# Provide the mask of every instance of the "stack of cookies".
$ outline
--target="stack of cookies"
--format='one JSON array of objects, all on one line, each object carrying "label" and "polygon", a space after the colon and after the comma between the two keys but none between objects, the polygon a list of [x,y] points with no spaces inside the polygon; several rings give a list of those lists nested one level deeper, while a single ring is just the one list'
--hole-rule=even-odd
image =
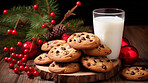
[{"label": "stack of cookies", "polygon": [[[107,72],[113,69],[113,64],[111,60],[107,58],[106,59],[106,55],[110,54],[111,53],[111,49],[105,45],[101,43],[99,38],[95,35],[91,33],[83,32],[79,33],[75,33],[73,34],[68,38],[67,42],[63,40],[56,40],[50,41],[42,45],[41,50],[46,51],[48,52],[46,53],[44,53],[35,58],[34,62],[37,64],[41,65],[50,64],[49,67],[49,71],[59,73],[71,73],[76,72],[80,70],[80,62],[77,61],[81,60],[82,65],[88,69],[97,72]],[[82,55],[81,55],[82,53],[81,52],[85,53]]]}]

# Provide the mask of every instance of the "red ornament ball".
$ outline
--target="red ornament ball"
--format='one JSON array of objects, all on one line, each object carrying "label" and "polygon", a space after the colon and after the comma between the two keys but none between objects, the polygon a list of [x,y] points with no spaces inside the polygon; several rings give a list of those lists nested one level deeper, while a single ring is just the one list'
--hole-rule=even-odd
[{"label": "red ornament ball", "polygon": [[12,58],[10,57],[8,57],[7,61],[10,62],[12,62]]},{"label": "red ornament ball", "polygon": [[[37,45],[35,43],[29,42],[25,42],[22,46],[21,52],[22,51],[23,53],[25,49],[31,50],[30,49],[32,50],[31,51],[25,54],[29,55],[26,57],[28,58],[32,58],[36,56],[37,50],[38,52]],[[33,47],[31,47],[31,46],[32,46]]]},{"label": "red ornament ball", "polygon": [[19,69],[17,68],[15,68],[14,71],[17,75],[19,73]]},{"label": "red ornament ball", "polygon": [[6,62],[8,62],[8,57],[5,57],[4,60]]},{"label": "red ornament ball", "polygon": [[17,45],[21,47],[22,46],[22,42],[18,42]]},{"label": "red ornament ball", "polygon": [[9,11],[7,10],[5,10],[4,9],[3,14],[5,14]]},{"label": "red ornament ball", "polygon": [[54,17],[55,15],[54,11],[53,13],[52,11],[50,14],[51,17]]},{"label": "red ornament ball", "polygon": [[34,70],[34,68],[33,67],[29,67],[29,71],[33,72]]},{"label": "red ornament ball", "polygon": [[20,66],[22,65],[22,62],[21,61],[17,61],[17,65]]},{"label": "red ornament ball", "polygon": [[32,41],[35,41],[36,38],[34,37],[33,36]]},{"label": "red ornament ball", "polygon": [[14,46],[13,48],[12,46],[10,49],[11,52],[14,52],[15,50]]},{"label": "red ornament ball", "polygon": [[32,75],[32,72],[31,71],[27,71],[27,75],[30,76]]},{"label": "red ornament ball", "polygon": [[37,43],[38,44],[40,45],[44,42],[42,40],[38,40]]},{"label": "red ornament ball", "polygon": [[30,52],[28,51],[30,50],[26,49],[24,50],[24,54],[26,54]]},{"label": "red ornament ball", "polygon": [[11,53],[11,57],[14,58],[15,58],[16,54],[15,53]]},{"label": "red ornament ball", "polygon": [[76,4],[77,6],[81,6],[81,2],[79,1],[77,1]]},{"label": "red ornament ball", "polygon": [[25,66],[24,71],[27,71],[25,72],[29,71],[29,67],[27,66]]},{"label": "red ornament ball", "polygon": [[68,33],[65,33],[63,34],[61,39],[67,41],[67,40],[70,36],[72,34]]},{"label": "red ornament ball", "polygon": [[16,54],[15,58],[18,59],[19,59],[19,54]]},{"label": "red ornament ball", "polygon": [[129,41],[125,38],[122,38],[121,48],[122,47],[128,45],[130,45]]},{"label": "red ornament ball", "polygon": [[16,59],[12,59],[12,64],[16,64]]},{"label": "red ornament ball", "polygon": [[36,10],[38,9],[38,5],[36,4],[32,7]]},{"label": "red ornament ball", "polygon": [[24,66],[20,66],[19,69],[20,71],[24,71]]},{"label": "red ornament ball", "polygon": [[27,62],[27,58],[23,57],[22,60],[22,62]]},{"label": "red ornament ball", "polygon": [[33,74],[35,77],[39,76],[39,72],[35,70],[33,73]]},{"label": "red ornament ball", "polygon": [[22,59],[23,58],[23,54],[19,54],[19,59]]},{"label": "red ornament ball", "polygon": [[8,52],[8,47],[5,47],[3,48],[4,52]]},{"label": "red ornament ball", "polygon": [[10,63],[12,64],[9,64],[9,68],[12,69],[14,68],[14,64]]},{"label": "red ornament ball", "polygon": [[7,32],[7,34],[11,35],[12,34],[12,30],[10,29],[8,29]]},{"label": "red ornament ball", "polygon": [[44,24],[43,23],[42,28],[46,28],[47,26],[48,25]]},{"label": "red ornament ball", "polygon": [[12,35],[17,35],[17,31],[16,30],[12,30]]},{"label": "red ornament ball", "polygon": [[51,24],[55,24],[57,22],[55,20],[51,20]]},{"label": "red ornament ball", "polygon": [[123,63],[125,67],[126,66],[131,66],[132,65],[137,61],[138,57],[138,52],[136,48],[130,45],[125,45],[127,46],[122,47],[120,51],[120,56],[119,57]]}]

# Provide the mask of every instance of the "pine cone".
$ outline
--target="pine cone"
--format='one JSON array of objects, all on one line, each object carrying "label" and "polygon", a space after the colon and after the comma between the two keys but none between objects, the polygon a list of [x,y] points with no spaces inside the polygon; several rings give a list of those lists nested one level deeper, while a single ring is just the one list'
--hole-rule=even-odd
[{"label": "pine cone", "polygon": [[62,34],[64,34],[66,30],[66,29],[65,25],[61,24],[59,24],[53,27],[53,31],[49,34],[49,40],[52,40],[61,38]]}]

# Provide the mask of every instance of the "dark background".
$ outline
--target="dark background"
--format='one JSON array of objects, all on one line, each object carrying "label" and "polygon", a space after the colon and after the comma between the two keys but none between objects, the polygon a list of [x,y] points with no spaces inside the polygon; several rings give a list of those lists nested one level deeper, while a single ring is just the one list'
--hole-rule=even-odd
[{"label": "dark background", "polygon": [[[148,24],[147,20],[148,18],[148,5],[146,1],[142,0],[80,0],[82,3],[82,5],[75,10],[74,13],[78,14],[76,16],[72,16],[68,19],[76,18],[80,18],[85,20],[85,25],[92,25],[92,11],[97,8],[117,8],[125,10],[126,15],[125,16],[125,25],[144,25]],[[34,0],[0,0],[0,10],[1,14],[0,12],[1,15],[4,9],[8,9],[14,6],[21,5],[33,5],[32,2]],[[59,5],[60,12],[61,14],[60,19],[62,19],[64,15],[67,11],[67,10],[73,8],[71,7],[75,6],[75,4],[77,0],[57,0]]]}]

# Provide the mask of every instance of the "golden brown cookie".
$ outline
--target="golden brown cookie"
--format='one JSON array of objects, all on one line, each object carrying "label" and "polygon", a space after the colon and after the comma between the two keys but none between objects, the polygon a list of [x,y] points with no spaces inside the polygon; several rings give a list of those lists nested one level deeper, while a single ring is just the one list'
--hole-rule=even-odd
[{"label": "golden brown cookie", "polygon": [[76,49],[91,49],[97,47],[100,43],[100,39],[95,35],[91,33],[83,32],[79,33],[75,33],[70,36],[67,41],[68,44],[72,47]]},{"label": "golden brown cookie", "polygon": [[84,54],[95,56],[104,56],[108,55],[112,52],[110,48],[104,44],[100,43],[102,44],[98,44],[100,45],[96,47],[97,48],[83,50]]},{"label": "golden brown cookie", "polygon": [[66,43],[61,45],[60,45],[51,49],[48,53],[48,57],[54,61],[57,62],[69,62],[73,61],[77,59],[81,56],[81,51],[75,49],[71,47]]},{"label": "golden brown cookie", "polygon": [[86,67],[88,69],[93,70],[91,71],[102,72],[108,72],[112,70],[113,68],[113,64],[111,60],[105,57],[99,56],[98,57],[92,56],[83,56],[81,59],[82,65]]},{"label": "golden brown cookie", "polygon": [[50,64],[49,67],[49,71],[57,73],[72,73],[76,72],[80,70],[80,66],[79,63],[58,63],[54,62]]},{"label": "golden brown cookie", "polygon": [[144,68],[146,67],[140,67],[137,66],[133,67],[128,67],[122,70],[121,75],[122,73],[122,76],[129,80],[148,80],[148,69]]},{"label": "golden brown cookie", "polygon": [[48,51],[52,48],[59,45],[66,43],[66,41],[64,40],[52,40],[54,41],[50,41],[45,43],[41,46],[41,50],[44,51]]},{"label": "golden brown cookie", "polygon": [[34,63],[36,64],[43,65],[48,64],[52,62],[52,60],[47,57],[47,53],[43,53],[41,54],[34,59]]}]

